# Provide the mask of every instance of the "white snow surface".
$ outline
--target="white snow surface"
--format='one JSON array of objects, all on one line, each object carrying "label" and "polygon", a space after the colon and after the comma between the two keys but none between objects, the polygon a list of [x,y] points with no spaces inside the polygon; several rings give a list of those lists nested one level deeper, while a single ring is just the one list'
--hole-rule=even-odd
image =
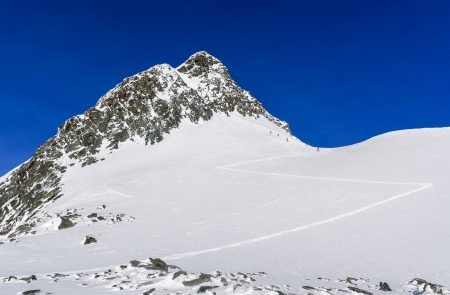
[{"label": "white snow surface", "polygon": [[[88,213],[106,211],[133,217],[132,222],[108,223],[81,223],[66,230],[44,230],[35,235],[22,237],[16,242],[0,244],[0,276],[36,274],[102,269],[149,257],[159,257],[186,270],[196,272],[267,272],[271,282],[300,288],[306,278],[328,277],[343,278],[350,276],[369,278],[374,281],[388,281],[396,287],[418,277],[450,287],[450,232],[448,228],[450,217],[450,128],[408,130],[388,133],[359,144],[341,148],[316,150],[293,137],[264,118],[256,119],[233,113],[229,116],[217,114],[209,121],[197,125],[186,121],[158,144],[147,146],[138,140],[125,142],[117,151],[104,155],[105,160],[86,167],[74,166],[69,168],[62,180],[64,196],[45,208],[49,215],[76,208]],[[81,244],[87,235],[96,237],[98,243],[89,245]],[[106,290],[86,288],[83,294],[102,294]],[[19,290],[9,285],[0,285],[0,290]],[[47,228],[56,229],[52,222]]]}]

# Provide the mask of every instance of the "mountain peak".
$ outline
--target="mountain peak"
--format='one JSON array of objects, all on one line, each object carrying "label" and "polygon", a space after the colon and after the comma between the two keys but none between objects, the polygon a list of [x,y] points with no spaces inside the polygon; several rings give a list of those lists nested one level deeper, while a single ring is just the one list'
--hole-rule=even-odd
[{"label": "mountain peak", "polygon": [[125,79],[101,98],[95,106],[89,109],[83,114],[71,118],[59,127],[57,134],[42,145],[29,161],[17,168],[0,185],[0,236],[14,231],[17,226],[31,218],[36,211],[49,202],[60,197],[62,190],[60,180],[68,167],[79,164],[83,166],[93,164],[101,160],[104,155],[118,148],[125,141],[141,141],[151,145],[158,143],[174,129],[178,128],[183,120],[195,123],[209,120],[217,113],[228,114],[232,112],[255,118],[263,117],[289,132],[289,128],[287,124],[270,115],[258,101],[234,82],[223,63],[203,50],[194,54],[184,63],[176,69],[167,64],[161,64]]},{"label": "mountain peak", "polygon": [[220,63],[221,63],[221,61],[212,55],[205,51],[198,51],[190,56],[187,61],[182,64],[188,64],[193,63],[196,65],[205,67]]},{"label": "mountain peak", "polygon": [[221,61],[207,52],[205,51],[200,51],[190,56],[183,64],[182,64],[176,69],[181,73],[187,74],[190,77],[195,77],[204,76],[209,73],[213,72],[215,73],[219,73],[228,77],[229,76],[228,71]]}]

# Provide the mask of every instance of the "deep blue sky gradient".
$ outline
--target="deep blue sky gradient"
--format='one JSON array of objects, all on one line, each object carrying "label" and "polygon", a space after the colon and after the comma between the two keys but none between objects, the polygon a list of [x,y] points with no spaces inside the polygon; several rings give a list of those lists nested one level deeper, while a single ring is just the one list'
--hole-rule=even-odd
[{"label": "deep blue sky gradient", "polygon": [[27,159],[41,143],[54,134],[61,122],[95,104],[98,98],[124,78],[159,63],[169,63],[175,67],[196,51],[205,50],[222,60],[240,85],[254,94],[272,114],[289,122],[295,135],[311,145],[332,147],[355,143],[384,132],[408,128],[450,126],[450,1],[321,1],[91,1],[0,1],[0,175]]}]

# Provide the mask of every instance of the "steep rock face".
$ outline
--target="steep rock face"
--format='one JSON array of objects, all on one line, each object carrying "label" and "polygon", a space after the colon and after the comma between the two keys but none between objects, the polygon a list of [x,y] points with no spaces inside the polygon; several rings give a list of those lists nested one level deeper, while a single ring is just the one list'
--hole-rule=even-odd
[{"label": "steep rock face", "polygon": [[244,115],[257,116],[261,115],[273,122],[278,126],[290,132],[288,124],[270,115],[258,101],[248,92],[239,87],[233,80],[229,74],[227,69],[219,60],[203,51],[190,57],[187,61],[177,68],[181,76],[187,81],[189,86],[194,89],[207,105],[215,111],[230,112],[235,110]]},{"label": "steep rock face", "polygon": [[194,123],[209,120],[216,112],[227,113],[236,111],[245,116],[264,116],[278,126],[289,131],[288,125],[270,115],[257,100],[241,88],[233,81],[224,65],[217,59],[205,52],[198,52],[176,69],[166,64],[158,65],[131,77],[127,78],[102,97],[95,106],[87,110],[84,114],[73,117],[60,126],[56,135],[45,142],[36,152],[32,158],[9,174],[0,185],[0,235],[13,234],[16,227],[25,223],[33,225],[33,215],[47,203],[61,197],[60,179],[67,166],[79,163],[84,166],[95,163],[98,159],[101,150],[113,150],[119,148],[121,142],[134,139],[138,137],[144,139],[147,144],[154,144],[161,141],[171,130],[178,127],[182,120],[187,119]]}]

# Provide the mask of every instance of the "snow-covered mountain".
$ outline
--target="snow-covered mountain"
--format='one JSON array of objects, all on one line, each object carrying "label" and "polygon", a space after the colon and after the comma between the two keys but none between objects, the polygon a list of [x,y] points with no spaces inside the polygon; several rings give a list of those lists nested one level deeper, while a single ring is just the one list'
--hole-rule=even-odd
[{"label": "snow-covered mountain", "polygon": [[450,128],[399,131],[379,136],[357,145],[335,149],[319,149],[308,146],[292,136],[286,123],[271,116],[257,100],[233,81],[224,65],[206,52],[198,52],[177,68],[162,64],[126,79],[101,98],[95,106],[61,125],[57,134],[41,146],[32,158],[0,179],[0,294],[14,294],[25,291],[58,294],[111,294],[113,289],[119,294],[253,293],[258,294],[382,294],[390,289],[399,295],[416,289],[431,294],[446,294],[448,289],[437,284],[450,285],[450,261],[447,254],[450,247],[450,233],[447,228],[450,220],[450,155]]},{"label": "snow-covered mountain", "polygon": [[60,180],[68,166],[79,164],[83,166],[95,163],[102,157],[101,151],[117,149],[121,143],[130,140],[144,140],[146,145],[159,142],[185,119],[195,123],[210,120],[215,113],[225,113],[236,112],[244,116],[264,117],[288,131],[287,124],[278,120],[265,111],[261,104],[247,92],[242,89],[233,81],[224,65],[218,60],[205,52],[197,52],[177,69],[166,64],[158,65],[125,80],[110,91],[94,106],[81,115],[69,119],[58,129],[58,133],[42,145],[32,158],[11,173],[0,187],[0,234],[8,234],[15,231],[20,224],[30,221],[34,214],[47,204],[61,196]]}]

